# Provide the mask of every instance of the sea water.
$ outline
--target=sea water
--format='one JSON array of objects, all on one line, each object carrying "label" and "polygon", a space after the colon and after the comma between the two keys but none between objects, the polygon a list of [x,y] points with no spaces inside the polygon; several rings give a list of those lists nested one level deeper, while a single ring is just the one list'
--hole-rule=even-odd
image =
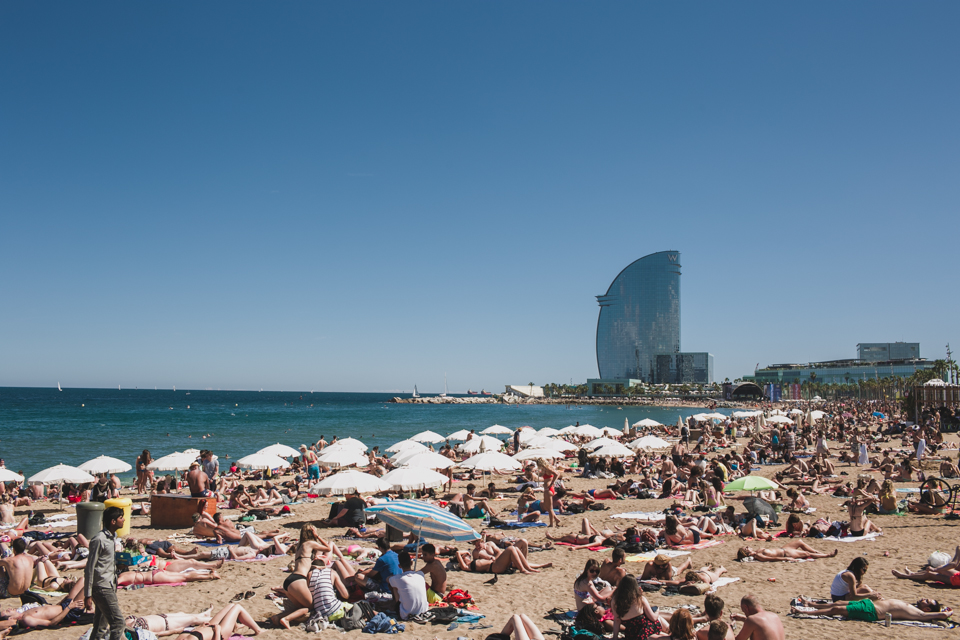
[{"label": "sea water", "polygon": [[576,423],[623,429],[625,418],[630,424],[647,417],[669,425],[703,409],[558,405],[449,404],[443,405],[398,404],[388,402],[398,394],[309,392],[168,390],[0,388],[0,455],[8,469],[31,475],[59,463],[75,466],[100,455],[114,456],[132,465],[145,448],[155,458],[186,449],[211,449],[221,460],[221,469],[227,459],[236,459],[278,442],[294,447],[317,441],[322,434],[329,443],[333,436],[357,438],[369,446],[384,448],[427,429],[445,436],[461,429],[480,431],[496,423],[514,429],[522,426],[562,428]]}]

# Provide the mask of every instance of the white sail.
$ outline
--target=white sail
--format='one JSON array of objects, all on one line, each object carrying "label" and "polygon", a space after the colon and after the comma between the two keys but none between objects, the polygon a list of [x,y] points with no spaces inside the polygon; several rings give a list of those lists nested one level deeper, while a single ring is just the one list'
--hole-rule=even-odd
[{"label": "white sail", "polygon": [[61,385],[60,384],[58,380],[58,391],[62,391]]}]

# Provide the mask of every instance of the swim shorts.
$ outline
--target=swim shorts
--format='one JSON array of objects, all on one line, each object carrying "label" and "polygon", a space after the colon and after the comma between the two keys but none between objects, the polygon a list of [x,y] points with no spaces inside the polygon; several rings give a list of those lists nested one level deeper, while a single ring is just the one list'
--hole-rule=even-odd
[{"label": "swim shorts", "polygon": [[429,604],[434,604],[434,603],[442,601],[442,597],[437,594],[433,589],[428,587],[427,590],[427,600]]},{"label": "swim shorts", "polygon": [[211,549],[211,560],[225,560],[229,558],[229,550],[227,546],[219,546]]},{"label": "swim shorts", "polygon": [[699,532],[696,530],[692,530],[692,532],[694,540],[694,544],[699,544],[701,540],[701,536]]},{"label": "swim shorts", "polygon": [[960,588],[960,571],[951,575],[950,579],[950,583],[952,587],[956,588]]},{"label": "swim shorts", "polygon": [[850,620],[857,620],[861,621],[874,622],[878,620],[875,606],[872,600],[865,599],[848,603],[846,607],[847,617]]},{"label": "swim shorts", "polygon": [[468,518],[480,518],[484,517],[485,513],[482,507],[477,506],[473,506],[467,513],[465,517]]}]

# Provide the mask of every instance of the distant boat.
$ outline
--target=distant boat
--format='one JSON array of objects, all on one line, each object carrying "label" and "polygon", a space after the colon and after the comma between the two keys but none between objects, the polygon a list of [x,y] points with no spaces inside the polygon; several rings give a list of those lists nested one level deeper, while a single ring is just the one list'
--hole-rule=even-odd
[{"label": "distant boat", "polygon": [[173,389],[174,393],[176,391],[176,387],[174,386],[173,385]]},{"label": "distant boat", "polygon": [[468,395],[478,395],[478,392],[468,389],[467,392]]},{"label": "distant boat", "polygon": [[444,384],[444,391],[439,397],[443,398],[447,397],[447,375],[445,371]]},{"label": "distant boat", "polygon": [[62,389],[58,380],[58,391],[62,391]]},{"label": "distant boat", "polygon": [[118,391],[121,391],[122,390],[120,385],[118,385]]},{"label": "distant boat", "polygon": [[414,391],[412,395],[413,398],[418,398],[420,397],[420,393],[419,395],[416,384],[415,387]]},{"label": "distant boat", "polygon": [[481,395],[486,396],[490,396],[493,394],[490,392],[486,392],[486,391],[482,389],[480,393]]}]

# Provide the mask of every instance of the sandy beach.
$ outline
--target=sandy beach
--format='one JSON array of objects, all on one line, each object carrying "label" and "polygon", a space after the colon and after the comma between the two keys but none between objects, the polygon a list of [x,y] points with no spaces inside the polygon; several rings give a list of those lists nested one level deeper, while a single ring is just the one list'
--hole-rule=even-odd
[{"label": "sandy beach", "polygon": [[[788,617],[790,599],[798,594],[829,597],[829,583],[855,556],[864,555],[871,563],[864,581],[883,595],[912,602],[921,597],[938,598],[955,609],[960,603],[951,591],[893,578],[890,570],[922,565],[933,550],[952,552],[957,543],[957,523],[938,516],[871,516],[884,532],[877,540],[848,543],[807,540],[818,551],[840,550],[837,558],[795,563],[737,563],[734,556],[742,541],[736,536],[721,536],[722,545],[691,551],[695,568],[709,563],[725,566],[738,581],[717,591],[727,604],[726,612],[735,611],[741,595],[756,593],[767,610],[779,613],[789,638],[900,638],[906,633],[918,638],[942,638],[952,631],[933,629],[826,620],[800,620]],[[537,575],[501,575],[495,586],[484,585],[491,575],[451,572],[449,586],[467,590],[474,597],[489,629],[467,629],[467,624],[448,632],[444,626],[407,623],[406,638],[482,638],[500,630],[512,612],[528,613],[544,631],[558,627],[544,616],[553,608],[573,609],[572,583],[589,557],[606,557],[611,553],[561,548],[531,554],[533,563],[552,562],[554,566]],[[264,596],[283,582],[289,557],[260,562],[227,562],[221,570],[222,580],[177,586],[159,586],[120,592],[119,599],[125,616],[181,611],[196,612],[213,605],[215,612],[239,592],[255,590],[256,596],[242,603],[260,621],[277,612],[276,606]],[[631,520],[610,518],[616,513],[663,510],[672,501],[627,499],[602,502],[610,509],[586,514],[597,527],[629,526]],[[318,499],[315,503],[295,505],[293,516],[258,525],[282,526],[296,536],[301,525],[327,516],[331,499]],[[804,519],[846,520],[841,497],[809,496],[816,513]],[[182,531],[149,529],[149,518],[134,516],[131,536],[166,538]],[[669,608],[688,603],[702,606],[703,597],[670,596],[647,594],[652,605]],[[31,638],[64,640],[78,638],[86,627],[30,632]],[[608,481],[579,479],[565,473],[565,484],[576,490],[606,486]],[[290,631],[264,629],[266,638],[300,638],[311,634],[296,628]],[[545,542],[546,527],[516,533],[534,544]],[[562,516],[562,532],[579,531],[581,515]],[[838,464],[836,469],[854,480],[861,469]],[[759,474],[771,477],[781,466],[763,466]],[[502,511],[516,505],[513,498],[496,503]],[[640,574],[643,563],[628,563],[628,572]],[[783,546],[783,541],[747,544],[774,547]],[[343,529],[323,529],[323,534],[341,536]],[[19,605],[15,599],[0,601],[3,608]],[[499,487],[505,487],[506,476],[497,477]],[[935,463],[927,460],[925,467],[932,470]],[[916,482],[898,487],[918,487]],[[339,633],[329,629],[324,635]]]}]

